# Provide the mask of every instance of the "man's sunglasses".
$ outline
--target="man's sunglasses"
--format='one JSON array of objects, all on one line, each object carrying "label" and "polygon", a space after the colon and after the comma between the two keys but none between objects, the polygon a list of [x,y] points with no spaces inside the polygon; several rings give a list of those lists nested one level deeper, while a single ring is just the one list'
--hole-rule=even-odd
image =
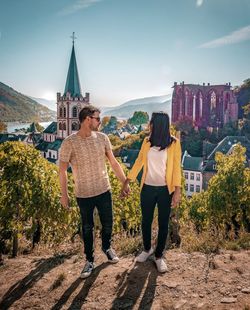
[{"label": "man's sunglasses", "polygon": [[89,116],[90,118],[95,119],[99,122],[100,122],[101,118],[99,117]]}]

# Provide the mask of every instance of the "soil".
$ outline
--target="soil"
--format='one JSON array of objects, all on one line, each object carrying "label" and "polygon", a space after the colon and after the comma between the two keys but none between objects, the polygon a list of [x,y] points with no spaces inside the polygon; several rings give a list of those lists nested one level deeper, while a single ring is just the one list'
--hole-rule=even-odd
[{"label": "soil", "polygon": [[99,309],[103,310],[108,309],[150,309],[154,310],[171,309],[250,309],[250,250],[236,252],[230,251],[221,251],[220,254],[184,253],[180,250],[169,250],[165,255],[169,270],[164,274],[158,273],[152,259],[144,263],[134,263],[134,256],[120,257],[120,262],[116,264],[109,264],[98,246],[96,250],[96,269],[90,277],[84,280],[79,277],[82,268],[85,262],[80,249],[73,246],[60,254],[54,255],[45,251],[35,252],[12,259],[5,257],[4,265],[0,267],[0,309],[72,309]]}]

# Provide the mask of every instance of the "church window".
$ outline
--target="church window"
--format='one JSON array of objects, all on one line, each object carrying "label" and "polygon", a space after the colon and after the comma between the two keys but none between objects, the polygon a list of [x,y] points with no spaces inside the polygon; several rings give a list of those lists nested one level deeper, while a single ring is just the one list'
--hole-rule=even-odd
[{"label": "church window", "polygon": [[211,93],[210,105],[210,109],[212,110],[216,108],[216,95],[214,91]]},{"label": "church window", "polygon": [[66,130],[66,123],[63,123],[63,130]]},{"label": "church window", "polygon": [[63,117],[66,117],[66,107],[64,107],[63,110]]},{"label": "church window", "polygon": [[79,126],[77,122],[73,122],[72,125],[72,131],[77,131],[79,128]]},{"label": "church window", "polygon": [[77,108],[75,105],[72,109],[72,117],[76,118],[77,116]]},{"label": "church window", "polygon": [[61,122],[59,122],[59,130],[63,130],[63,127]]},{"label": "church window", "polygon": [[63,117],[63,108],[61,106],[59,109],[59,117]]}]

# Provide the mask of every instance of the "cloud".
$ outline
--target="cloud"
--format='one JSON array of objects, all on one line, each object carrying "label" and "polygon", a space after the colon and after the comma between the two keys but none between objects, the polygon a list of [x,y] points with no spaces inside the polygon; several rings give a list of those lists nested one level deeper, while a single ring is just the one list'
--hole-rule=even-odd
[{"label": "cloud", "polygon": [[93,5],[98,2],[103,1],[101,0],[77,0],[75,3],[62,9],[62,10],[58,12],[59,15],[63,15],[63,16],[67,15],[72,14],[80,10],[86,9],[87,8]]},{"label": "cloud", "polygon": [[201,48],[214,48],[226,45],[234,44],[245,41],[250,40],[250,25],[247,26],[232,32],[230,34],[220,38],[210,41],[199,46]]},{"label": "cloud", "polygon": [[203,0],[196,0],[196,6],[198,7],[202,6],[203,2]]}]

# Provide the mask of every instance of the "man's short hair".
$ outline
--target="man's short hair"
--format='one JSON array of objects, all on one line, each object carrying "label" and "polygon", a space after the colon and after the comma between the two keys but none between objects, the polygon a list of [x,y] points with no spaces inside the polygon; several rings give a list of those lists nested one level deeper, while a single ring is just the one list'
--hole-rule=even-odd
[{"label": "man's short hair", "polygon": [[88,116],[92,116],[95,112],[99,112],[100,114],[101,110],[96,107],[92,105],[86,105],[85,107],[84,105],[84,109],[83,107],[79,114],[79,122],[82,123]]}]

